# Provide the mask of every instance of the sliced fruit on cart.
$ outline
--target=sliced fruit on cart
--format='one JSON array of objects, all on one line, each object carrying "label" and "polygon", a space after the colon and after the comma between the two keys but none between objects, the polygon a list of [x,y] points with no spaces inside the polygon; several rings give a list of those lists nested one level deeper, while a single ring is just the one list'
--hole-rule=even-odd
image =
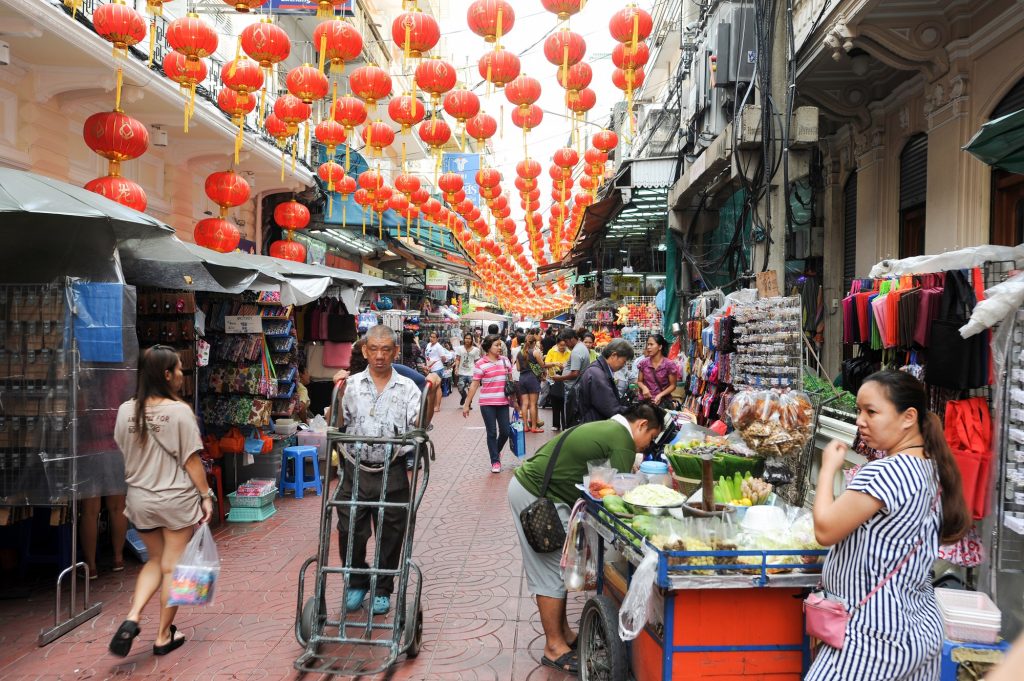
[{"label": "sliced fruit on cart", "polygon": [[625,494],[622,500],[631,505],[649,507],[680,507],[685,501],[683,495],[664,485],[656,484],[639,485]]},{"label": "sliced fruit on cart", "polygon": [[604,497],[603,500],[604,508],[608,511],[616,515],[629,515],[630,513],[622,498],[613,494]]}]

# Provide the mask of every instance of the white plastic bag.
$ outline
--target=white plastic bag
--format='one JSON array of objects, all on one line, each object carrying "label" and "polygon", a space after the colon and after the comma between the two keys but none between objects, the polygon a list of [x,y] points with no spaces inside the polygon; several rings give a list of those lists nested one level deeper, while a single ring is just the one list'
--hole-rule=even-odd
[{"label": "white plastic bag", "polygon": [[190,605],[209,605],[213,599],[215,582],[219,574],[220,564],[218,552],[208,525],[204,523],[196,531],[179,560],[173,572],[172,581],[168,602],[169,606]]},{"label": "white plastic bag", "polygon": [[633,574],[627,594],[619,610],[619,637],[624,641],[633,640],[638,636],[650,618],[653,591],[657,575],[658,561],[658,552],[645,543],[643,559]]},{"label": "white plastic bag", "polygon": [[328,425],[323,415],[316,415],[310,420],[309,425],[311,431],[315,433],[326,433],[328,429]]}]

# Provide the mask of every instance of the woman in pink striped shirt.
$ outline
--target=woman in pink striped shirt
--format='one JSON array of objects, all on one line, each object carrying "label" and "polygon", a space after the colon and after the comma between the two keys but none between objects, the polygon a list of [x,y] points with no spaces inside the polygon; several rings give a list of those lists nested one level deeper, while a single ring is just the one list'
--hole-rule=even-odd
[{"label": "woman in pink striped shirt", "polygon": [[479,391],[480,395],[479,406],[486,430],[492,473],[501,473],[501,450],[509,439],[509,401],[505,394],[505,382],[511,379],[511,365],[508,359],[502,356],[502,343],[498,335],[488,335],[482,340],[481,347],[485,355],[476,363],[473,373],[473,379],[463,409],[463,416],[467,417],[475,394]]}]

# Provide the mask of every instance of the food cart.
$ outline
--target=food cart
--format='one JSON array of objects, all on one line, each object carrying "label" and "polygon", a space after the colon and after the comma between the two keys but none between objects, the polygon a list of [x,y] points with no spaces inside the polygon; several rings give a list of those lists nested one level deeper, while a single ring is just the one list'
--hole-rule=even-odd
[{"label": "food cart", "polygon": [[[588,497],[583,524],[591,552],[595,555],[596,592],[585,604],[579,628],[580,678],[584,681],[624,681],[631,676],[638,681],[709,679],[800,679],[810,664],[810,644],[804,632],[802,601],[805,594],[820,582],[821,563],[828,551],[792,549],[754,550],[670,551],[658,549],[622,519],[605,510],[600,502]],[[637,637],[626,644],[619,636],[619,609],[646,554],[656,556],[657,566],[648,608],[649,620]]]}]

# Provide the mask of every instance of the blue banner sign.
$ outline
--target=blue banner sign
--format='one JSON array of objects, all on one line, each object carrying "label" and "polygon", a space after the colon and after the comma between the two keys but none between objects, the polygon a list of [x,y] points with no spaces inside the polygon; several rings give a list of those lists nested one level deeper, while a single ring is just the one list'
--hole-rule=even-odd
[{"label": "blue banner sign", "polygon": [[444,153],[442,160],[442,172],[452,172],[461,176],[464,183],[463,189],[468,199],[472,201],[478,207],[481,202],[478,185],[476,183],[475,176],[480,167],[480,155],[473,153]]},{"label": "blue banner sign", "polygon": [[[318,8],[318,3],[305,0],[268,0],[270,1],[264,6],[274,13],[315,13]],[[353,15],[353,0],[346,0],[347,1],[335,7],[340,10],[347,16]]]}]

